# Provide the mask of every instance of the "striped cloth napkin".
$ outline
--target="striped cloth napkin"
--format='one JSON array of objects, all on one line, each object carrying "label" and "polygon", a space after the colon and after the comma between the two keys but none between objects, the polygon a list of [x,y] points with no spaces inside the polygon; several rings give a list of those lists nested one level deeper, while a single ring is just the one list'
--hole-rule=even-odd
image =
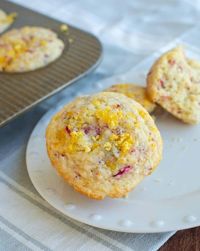
[{"label": "striped cloth napkin", "polygon": [[[20,0],[13,1],[36,10],[94,33],[101,39],[104,46],[104,58],[102,63],[96,71],[83,80],[79,81],[60,93],[39,105],[27,113],[13,121],[0,130],[0,238],[0,251],[10,251],[41,250],[98,251],[117,250],[153,251],[158,249],[175,233],[137,234],[121,233],[94,228],[70,219],[54,209],[40,197],[31,183],[27,173],[25,162],[25,151],[28,138],[30,133],[41,116],[61,99],[65,98],[66,102],[75,96],[93,89],[95,83],[102,79],[127,72],[142,60],[192,28],[199,18],[200,7],[197,1],[161,1],[153,0],[147,4],[145,0],[130,1],[126,0],[122,1],[108,0],[95,1],[89,0],[47,0],[43,1],[39,0],[30,1]],[[83,84],[87,81],[87,87]]]}]

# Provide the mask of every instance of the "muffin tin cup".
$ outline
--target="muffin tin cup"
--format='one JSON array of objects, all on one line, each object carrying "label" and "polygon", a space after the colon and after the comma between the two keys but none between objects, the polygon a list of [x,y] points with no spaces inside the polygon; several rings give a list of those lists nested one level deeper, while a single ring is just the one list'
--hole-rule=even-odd
[{"label": "muffin tin cup", "polygon": [[65,48],[62,54],[58,59],[47,66],[33,71],[22,73],[9,73],[1,72],[0,75],[1,80],[0,83],[0,126],[4,125],[11,120],[40,102],[61,90],[74,82],[95,68],[101,60],[102,48],[100,41],[94,36],[86,32],[71,26],[67,24],[68,29],[65,32],[61,31],[61,25],[64,23],[21,6],[7,1],[1,0],[0,5],[0,9],[3,9],[6,13],[17,12],[17,17],[8,30],[25,26],[37,26],[51,29],[59,35],[57,36],[65,42]]}]

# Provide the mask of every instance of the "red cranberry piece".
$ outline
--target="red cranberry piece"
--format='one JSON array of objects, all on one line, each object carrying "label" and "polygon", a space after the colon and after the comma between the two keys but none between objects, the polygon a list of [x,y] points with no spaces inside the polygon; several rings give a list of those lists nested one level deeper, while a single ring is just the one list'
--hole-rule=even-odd
[{"label": "red cranberry piece", "polygon": [[164,82],[165,81],[161,80],[159,81],[162,88],[165,88],[164,83]]},{"label": "red cranberry piece", "polygon": [[126,166],[120,169],[117,174],[113,175],[113,177],[117,177],[129,172],[132,168],[129,164],[128,166]]},{"label": "red cranberry piece", "polygon": [[71,132],[71,131],[68,127],[67,125],[65,128],[65,129],[68,134],[72,133]]},{"label": "red cranberry piece", "polygon": [[101,130],[100,127],[96,127],[95,129],[96,135],[100,135],[101,134]]},{"label": "red cranberry piece", "polygon": [[87,134],[91,132],[96,135],[100,135],[101,133],[101,129],[98,127],[90,126],[86,126],[84,129],[84,133]]},{"label": "red cranberry piece", "polygon": [[87,134],[91,131],[91,127],[89,126],[88,126],[84,128],[84,133]]}]

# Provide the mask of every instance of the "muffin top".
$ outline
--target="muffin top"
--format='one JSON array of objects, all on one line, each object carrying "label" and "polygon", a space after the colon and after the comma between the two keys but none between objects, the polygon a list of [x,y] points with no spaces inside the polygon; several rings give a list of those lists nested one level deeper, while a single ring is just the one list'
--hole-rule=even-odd
[{"label": "muffin top", "polygon": [[152,102],[149,98],[147,94],[146,88],[138,85],[136,84],[128,83],[125,83],[121,84],[117,84],[113,85],[105,90],[105,91],[121,93],[132,99],[133,99],[139,103],[150,113],[154,111],[156,107],[156,104]]},{"label": "muffin top", "polygon": [[[139,104],[133,100],[128,98],[121,94],[106,92],[89,96],[78,98],[66,106],[52,118],[47,130],[47,141],[49,149],[53,149],[54,153],[58,156],[72,158],[77,155],[80,159],[88,158],[94,169],[98,169],[99,176],[106,175],[106,178],[111,177],[120,177],[122,174],[130,171],[137,172],[147,175],[151,172],[161,157],[162,147],[161,137],[155,125],[153,120],[145,109]],[[85,169],[89,168],[85,165]]]}]

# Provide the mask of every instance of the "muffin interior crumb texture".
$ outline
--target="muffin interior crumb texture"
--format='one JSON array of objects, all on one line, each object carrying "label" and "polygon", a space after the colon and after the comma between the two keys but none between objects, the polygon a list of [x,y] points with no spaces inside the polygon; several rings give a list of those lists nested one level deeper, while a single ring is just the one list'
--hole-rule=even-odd
[{"label": "muffin interior crumb texture", "polygon": [[148,93],[151,99],[161,105],[165,109],[171,113],[178,118],[189,124],[195,124],[200,122],[200,63],[194,60],[189,59],[186,57],[182,47],[178,47],[166,53],[158,59],[156,63],[152,67],[149,73],[147,78],[148,88]]},{"label": "muffin interior crumb texture", "polygon": [[160,134],[148,112],[139,104],[133,100],[121,94],[105,92],[90,96],[82,97],[75,100],[66,106],[53,117],[47,129],[46,136],[48,153],[53,165],[64,178],[78,191],[95,199],[102,199],[106,196],[115,197],[123,197],[141,181],[145,176],[150,174],[160,161],[162,153],[162,142]]},{"label": "muffin interior crumb texture", "polygon": [[61,55],[64,48],[64,42],[58,38],[56,33],[48,29],[39,27],[27,27],[29,26],[18,29],[14,29],[6,33],[0,37],[0,71],[13,72],[22,72],[34,70],[45,66],[57,59]]}]

